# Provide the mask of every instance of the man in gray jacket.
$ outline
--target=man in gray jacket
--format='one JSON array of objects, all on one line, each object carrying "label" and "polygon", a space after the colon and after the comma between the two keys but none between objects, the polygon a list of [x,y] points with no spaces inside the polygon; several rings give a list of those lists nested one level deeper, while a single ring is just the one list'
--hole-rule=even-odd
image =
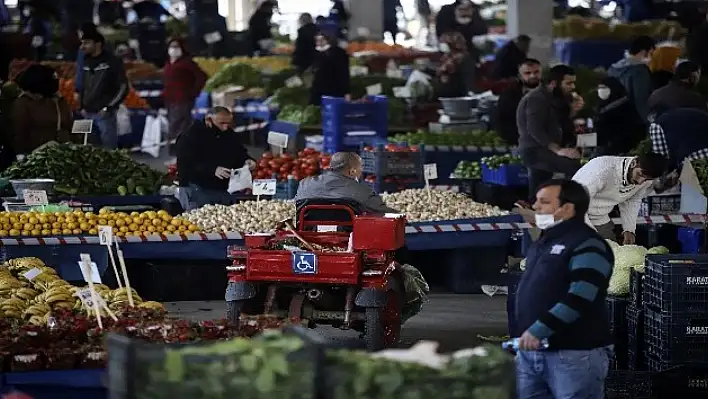
[{"label": "man in gray jacket", "polygon": [[340,199],[353,201],[362,206],[365,212],[381,214],[388,213],[399,213],[398,211],[386,206],[382,198],[378,195],[367,185],[358,181],[362,173],[362,160],[356,153],[338,152],[332,156],[329,169],[317,176],[309,177],[301,181],[296,195],[295,200],[316,199]]},{"label": "man in gray jacket", "polygon": [[643,121],[647,120],[649,112],[648,100],[654,88],[651,73],[648,65],[656,45],[654,39],[648,36],[639,36],[631,44],[626,57],[612,65],[608,70],[608,75],[621,81],[627,92],[630,99],[635,106],[640,117]]},{"label": "man in gray jacket", "polygon": [[563,101],[572,101],[571,113],[577,112],[583,105],[581,98],[571,100],[575,87],[575,71],[567,65],[557,65],[550,69],[549,73],[546,77],[544,83],[523,97],[517,109],[516,118],[519,135],[519,149],[520,155],[529,173],[529,193],[534,196],[540,184],[552,178],[555,173],[561,173],[570,177],[580,168],[579,160],[580,154],[575,148],[562,148],[563,132],[560,112],[567,112],[568,108],[561,108],[553,105]]}]

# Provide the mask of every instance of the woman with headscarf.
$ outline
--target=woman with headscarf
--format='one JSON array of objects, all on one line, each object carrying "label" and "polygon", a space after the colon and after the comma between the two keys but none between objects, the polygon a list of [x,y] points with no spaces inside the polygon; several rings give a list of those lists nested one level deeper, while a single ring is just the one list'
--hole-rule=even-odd
[{"label": "woman with headscarf", "polygon": [[13,105],[12,120],[13,124],[12,137],[11,141],[13,150],[18,154],[27,154],[50,141],[65,142],[71,141],[72,113],[68,103],[59,93],[59,80],[54,70],[50,67],[37,64],[33,64],[29,67],[18,77],[17,82],[22,92]]},{"label": "woman with headscarf", "polygon": [[449,32],[443,34],[440,39],[440,47],[444,53],[437,74],[440,84],[438,97],[463,97],[468,95],[468,93],[474,90],[476,63],[469,51],[463,35],[458,32]]},{"label": "woman with headscarf", "polygon": [[646,125],[640,118],[635,107],[621,82],[617,78],[605,77],[598,86],[597,93],[599,100],[594,126],[597,136],[598,147],[601,147],[602,155],[617,155],[629,153],[640,141],[646,137]]},{"label": "woman with headscarf", "polygon": [[[192,59],[190,55],[186,50],[184,41],[180,39],[170,39],[168,46],[168,61],[164,68],[164,86],[163,95],[168,113],[168,140],[173,140],[189,129],[193,121],[192,112],[196,99],[200,94],[206,82],[207,77],[205,73]],[[170,146],[171,153],[174,146]]]},{"label": "woman with headscarf", "polygon": [[268,55],[275,45],[273,38],[272,27],[271,20],[273,16],[276,3],[271,0],[262,0],[259,6],[249,20],[248,28],[252,49],[252,55],[257,56]]},{"label": "woman with headscarf", "polygon": [[322,96],[343,97],[349,100],[351,92],[350,81],[349,57],[346,51],[337,45],[337,39],[333,36],[329,36],[321,32],[316,35],[316,47],[317,53],[313,67],[313,81],[310,91],[310,104],[320,106]]}]

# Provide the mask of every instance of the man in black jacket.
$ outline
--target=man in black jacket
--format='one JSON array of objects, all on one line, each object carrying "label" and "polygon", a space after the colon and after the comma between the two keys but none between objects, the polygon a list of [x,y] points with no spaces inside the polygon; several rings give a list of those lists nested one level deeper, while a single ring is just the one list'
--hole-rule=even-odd
[{"label": "man in black jacket", "polygon": [[81,49],[85,54],[82,82],[80,94],[81,108],[81,113],[84,118],[93,120],[94,126],[99,129],[101,146],[111,149],[117,148],[118,141],[117,120],[116,116],[118,109],[126,97],[129,89],[127,77],[121,60],[104,50],[105,38],[96,31],[85,31],[82,37]]},{"label": "man in black jacket", "polygon": [[521,64],[526,60],[531,44],[531,39],[528,35],[522,34],[515,39],[511,40],[498,50],[495,56],[493,75],[496,79],[505,79],[515,77]]},{"label": "man in black jacket", "polygon": [[510,331],[515,337],[520,334],[518,354],[516,358],[517,394],[519,398],[603,398],[605,380],[612,348],[612,339],[605,301],[614,262],[612,250],[599,234],[584,221],[590,202],[589,194],[581,184],[571,180],[557,179],[543,184],[537,192],[534,206],[536,225],[542,230],[541,237],[528,249],[525,271],[517,289],[516,319],[518,331]]},{"label": "man in black jacket", "polygon": [[298,73],[302,74],[313,65],[316,55],[316,40],[315,38],[318,32],[318,28],[314,23],[311,14],[307,13],[302,13],[299,18],[299,24],[300,26],[298,30],[291,62],[293,66],[297,69]]},{"label": "man in black jacket", "polygon": [[505,140],[508,145],[513,146],[518,146],[519,135],[516,120],[516,111],[523,96],[540,84],[541,76],[541,66],[540,61],[533,59],[525,59],[517,69],[518,75],[518,81],[501,93],[497,106],[495,118],[495,127],[501,138]]},{"label": "man in black jacket", "polygon": [[669,84],[654,91],[649,98],[648,105],[650,115],[656,113],[658,109],[667,110],[677,108],[691,108],[708,111],[706,100],[695,88],[698,84],[701,78],[701,69],[699,65],[692,61],[685,61],[680,63],[676,66],[672,80]]},{"label": "man in black jacket", "polygon": [[227,190],[233,170],[241,168],[247,164],[252,171],[256,165],[254,160],[249,154],[242,142],[241,134],[232,131],[233,115],[226,107],[214,107],[207,115],[204,121],[195,121],[191,127],[183,137],[179,137],[177,143],[177,166],[180,186],[187,189],[187,197],[190,209],[208,204],[225,204],[229,202]]}]

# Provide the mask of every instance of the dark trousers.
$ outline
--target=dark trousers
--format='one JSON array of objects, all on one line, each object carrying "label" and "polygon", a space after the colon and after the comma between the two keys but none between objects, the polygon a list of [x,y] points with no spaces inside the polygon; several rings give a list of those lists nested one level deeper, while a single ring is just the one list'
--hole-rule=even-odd
[{"label": "dark trousers", "polygon": [[531,203],[535,202],[535,196],[539,186],[552,178],[555,173],[563,173],[568,180],[575,174],[580,167],[580,161],[578,160],[558,155],[547,149],[525,149],[520,152],[520,156],[527,168],[529,173],[529,194]]}]

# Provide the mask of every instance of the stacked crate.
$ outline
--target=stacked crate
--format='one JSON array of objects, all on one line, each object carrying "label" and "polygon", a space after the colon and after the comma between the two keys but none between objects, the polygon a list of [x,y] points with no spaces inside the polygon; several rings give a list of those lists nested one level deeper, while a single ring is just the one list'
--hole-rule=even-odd
[{"label": "stacked crate", "polygon": [[373,147],[364,147],[360,153],[362,160],[364,182],[368,184],[378,193],[388,192],[390,193],[412,188],[424,188],[423,167],[424,156],[421,148],[409,148],[399,147],[394,150],[380,144]]},{"label": "stacked crate", "polygon": [[639,308],[643,314],[643,336],[645,363],[647,370],[655,373],[674,372],[681,369],[685,384],[671,384],[672,392],[689,393],[708,393],[708,385],[703,382],[708,381],[708,255],[684,255],[648,255],[646,261],[644,281],[641,285],[642,292],[642,302]]},{"label": "stacked crate", "polygon": [[388,100],[386,96],[368,96],[359,102],[350,102],[343,98],[323,96],[322,101],[322,127],[324,139],[324,151],[330,153],[342,151],[355,151],[363,144],[374,144],[385,140],[388,132]]},{"label": "stacked crate", "polygon": [[615,351],[615,358],[611,360],[611,369],[627,369],[628,339],[628,327],[626,314],[630,301],[625,297],[608,296],[606,300],[607,307],[610,324],[611,332],[614,339]]}]

